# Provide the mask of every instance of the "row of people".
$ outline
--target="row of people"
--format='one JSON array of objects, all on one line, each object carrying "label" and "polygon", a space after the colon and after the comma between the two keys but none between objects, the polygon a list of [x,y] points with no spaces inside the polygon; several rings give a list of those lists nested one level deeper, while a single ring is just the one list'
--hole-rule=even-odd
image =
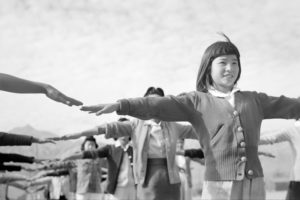
[{"label": "row of people", "polygon": [[[0,73],[0,90],[8,92],[17,93],[22,93],[45,94],[49,98],[55,101],[71,106],[75,105],[78,106],[83,103],[75,99],[67,96],[52,86],[46,83],[36,82],[24,79],[10,75],[2,73]],[[1,153],[0,173],[1,195],[1,199],[7,199],[6,192],[9,184],[19,188],[23,189],[26,188],[16,182],[22,180],[27,181],[31,179],[29,177],[14,173],[7,173],[7,171],[20,171],[24,166],[8,165],[3,164],[6,162],[25,162],[30,163],[37,162],[39,159],[18,154],[13,154]],[[53,141],[46,139],[42,139],[34,137],[14,134],[9,134],[4,132],[0,132],[0,146],[30,145],[33,143],[53,143]]]},{"label": "row of people", "polygon": [[[109,137],[120,134],[131,135],[134,151],[134,177],[138,187],[138,198],[151,199],[155,195],[168,198],[178,199],[179,179],[172,167],[174,166],[172,150],[174,139],[180,137],[192,137],[199,140],[205,156],[205,180],[203,186],[202,199],[265,199],[265,193],[262,167],[258,155],[258,145],[262,120],[275,118],[288,119],[298,119],[300,115],[300,103],[299,99],[282,96],[278,97],[269,96],[263,93],[243,91],[236,87],[241,74],[240,54],[238,48],[224,35],[227,41],[219,41],[212,44],[205,51],[200,66],[197,79],[197,91],[186,93],[176,96],[149,95],[143,98],[123,99],[117,102],[108,104],[100,104],[93,106],[83,106],[81,110],[98,115],[115,112],[121,115],[128,115],[141,120],[119,123],[112,123],[105,127],[100,127],[97,131]],[[191,125],[179,127],[172,121],[185,121]],[[164,148],[147,149],[151,145]],[[145,146],[141,145],[139,140],[143,141],[148,140]],[[143,134],[143,132],[151,132],[151,134]],[[145,172],[146,166],[150,169]],[[164,169],[170,167],[168,171]]]}]

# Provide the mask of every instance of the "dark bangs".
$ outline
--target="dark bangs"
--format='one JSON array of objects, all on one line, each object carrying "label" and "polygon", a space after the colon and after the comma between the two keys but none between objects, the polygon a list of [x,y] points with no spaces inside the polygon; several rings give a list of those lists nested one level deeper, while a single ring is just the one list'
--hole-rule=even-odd
[{"label": "dark bangs", "polygon": [[208,85],[212,85],[212,79],[210,74],[212,61],[216,58],[220,56],[227,55],[236,55],[238,60],[239,70],[240,68],[239,73],[235,83],[239,80],[241,72],[240,58],[240,54],[237,48],[234,44],[229,41],[218,41],[209,46],[205,51],[203,56],[201,62],[198,73],[196,87],[197,91],[206,92],[207,92],[208,88],[207,87]]},{"label": "dark bangs", "polygon": [[211,61],[217,57],[224,55],[236,55],[238,59],[240,56],[239,52],[237,48],[233,43],[229,42],[217,42],[208,47],[205,53],[206,55],[207,53],[211,60]]}]

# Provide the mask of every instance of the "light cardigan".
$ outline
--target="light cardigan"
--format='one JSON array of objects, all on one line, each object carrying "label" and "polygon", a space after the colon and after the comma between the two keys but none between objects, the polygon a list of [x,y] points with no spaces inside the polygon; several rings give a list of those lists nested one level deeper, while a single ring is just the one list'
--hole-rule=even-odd
[{"label": "light cardigan", "polygon": [[[137,184],[143,184],[145,180],[146,176],[147,169],[148,149],[149,135],[151,130],[151,126],[143,120],[134,119],[136,120],[121,122],[114,122],[102,125],[98,127],[99,134],[106,134],[105,137],[108,138],[113,138],[125,136],[130,136],[132,141],[133,153],[133,167],[135,182]],[[170,184],[180,183],[179,173],[177,168],[175,159],[176,151],[176,147],[178,138],[185,138],[196,139],[196,133],[194,129],[190,124],[186,125],[173,122],[166,122],[162,121],[161,123],[162,131],[165,137],[166,150],[166,154],[168,174]]]},{"label": "light cardigan", "polygon": [[[204,151],[206,168],[205,169],[205,180],[212,181],[225,180],[242,180],[245,176],[248,178],[262,177],[263,175],[261,164],[258,157],[258,143],[260,135],[261,124],[263,119],[280,118],[288,119],[293,118],[295,119],[300,117],[300,103],[299,99],[288,98],[283,96],[279,97],[272,97],[262,93],[243,91],[239,91],[234,94],[235,102],[234,108],[226,99],[215,97],[208,93],[198,92],[193,92],[178,96],[156,97],[149,97],[120,100],[120,107],[117,113],[123,115],[128,115],[145,120],[155,118],[165,121],[187,121],[191,123],[196,130],[200,144]],[[242,168],[239,166],[246,165]]]},{"label": "light cardigan", "polygon": [[283,141],[289,142],[290,145],[292,150],[293,168],[291,174],[290,180],[293,181],[300,181],[300,125],[296,123],[295,127],[284,129],[279,130],[269,134],[262,135],[260,138],[260,145],[267,144],[272,144],[276,143],[285,142]]}]

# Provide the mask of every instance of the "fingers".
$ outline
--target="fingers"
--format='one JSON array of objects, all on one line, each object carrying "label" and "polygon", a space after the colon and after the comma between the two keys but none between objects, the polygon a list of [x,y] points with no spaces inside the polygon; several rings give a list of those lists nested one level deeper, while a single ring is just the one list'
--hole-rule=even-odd
[{"label": "fingers", "polygon": [[96,115],[97,116],[101,115],[102,113],[103,115],[103,110],[101,110],[97,112]]},{"label": "fingers", "polygon": [[45,142],[46,143],[56,144],[56,142],[54,140],[46,139]]},{"label": "fingers", "polygon": [[66,96],[64,100],[66,102],[62,102],[65,103],[67,105],[71,106],[75,105],[76,106],[80,106],[84,104],[80,101]]},{"label": "fingers", "polygon": [[47,143],[56,144],[54,140],[50,139],[46,138],[48,139],[38,139],[40,140],[36,143],[43,144]]},{"label": "fingers", "polygon": [[69,106],[74,106],[72,105],[79,106],[84,104],[80,101],[73,98],[67,96],[59,92],[60,93],[55,94],[57,93],[54,93],[55,95],[51,97],[54,100],[60,102]]},{"label": "fingers", "polygon": [[95,113],[96,112],[100,109],[102,108],[98,105],[99,106],[82,106],[80,110],[85,111],[87,111],[91,113]]},{"label": "fingers", "polygon": [[49,85],[46,85],[46,96],[55,101],[60,102],[69,106],[74,106],[72,105],[79,106],[84,104],[80,101],[73,98],[69,97],[65,95],[55,88]]},{"label": "fingers", "polygon": [[46,138],[46,140],[52,141],[55,145],[55,141],[58,141],[63,139],[60,137],[49,137],[51,138]]}]

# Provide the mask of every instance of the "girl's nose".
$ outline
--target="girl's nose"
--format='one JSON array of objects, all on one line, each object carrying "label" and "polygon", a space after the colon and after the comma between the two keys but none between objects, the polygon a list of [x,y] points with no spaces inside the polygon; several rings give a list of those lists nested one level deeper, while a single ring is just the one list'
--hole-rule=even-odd
[{"label": "girl's nose", "polygon": [[225,71],[231,71],[232,69],[232,64],[227,64],[225,69],[227,70]]}]

